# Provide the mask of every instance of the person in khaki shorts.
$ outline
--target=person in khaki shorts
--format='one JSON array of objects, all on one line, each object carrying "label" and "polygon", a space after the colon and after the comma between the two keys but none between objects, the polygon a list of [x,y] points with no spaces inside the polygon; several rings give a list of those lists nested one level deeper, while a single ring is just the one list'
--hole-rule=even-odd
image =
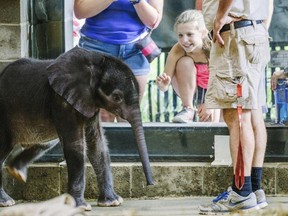
[{"label": "person in khaki shorts", "polygon": [[214,199],[212,203],[207,205],[200,205],[199,210],[201,214],[222,212],[239,211],[252,211],[268,206],[265,194],[261,187],[262,172],[267,138],[266,131],[261,108],[264,102],[260,100],[265,94],[262,82],[266,65],[270,59],[269,45],[268,24],[270,22],[273,9],[273,0],[255,0],[251,1],[241,0],[203,0],[203,13],[207,29],[210,31],[214,42],[211,49],[209,66],[210,76],[205,101],[205,107],[210,108],[223,109],[223,116],[229,130],[230,136],[230,147],[234,173],[232,184],[227,190]]}]

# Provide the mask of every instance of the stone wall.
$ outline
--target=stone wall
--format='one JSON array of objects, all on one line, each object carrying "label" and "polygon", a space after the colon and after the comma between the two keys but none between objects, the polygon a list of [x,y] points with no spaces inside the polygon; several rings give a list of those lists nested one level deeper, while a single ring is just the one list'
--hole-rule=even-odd
[{"label": "stone wall", "polygon": [[[143,173],[143,169],[140,163],[112,163],[112,171],[114,179],[114,184],[115,192],[124,198],[147,198],[201,196],[216,196],[220,192],[225,190],[231,185],[233,169],[231,166],[212,166],[211,163],[198,163],[178,162],[170,163],[166,162],[154,163],[152,161],[151,166],[154,182],[154,186],[146,186],[146,181]],[[4,169],[3,177],[3,183],[7,193],[16,200],[37,201],[50,199],[54,197],[67,192],[67,170],[66,163],[35,163],[29,166],[27,182],[24,184],[17,181],[9,175],[6,169]],[[284,162],[282,163],[265,163],[262,184],[262,186],[267,196],[288,196],[288,184],[287,180],[288,170],[288,164]],[[95,200],[99,195],[99,189],[97,185],[96,176],[90,164],[86,164],[86,181],[85,198],[88,200]]]},{"label": "stone wall", "polygon": [[0,0],[0,6],[1,4],[0,11],[0,71],[9,63],[19,58],[28,56],[29,27],[28,16],[28,0]]}]

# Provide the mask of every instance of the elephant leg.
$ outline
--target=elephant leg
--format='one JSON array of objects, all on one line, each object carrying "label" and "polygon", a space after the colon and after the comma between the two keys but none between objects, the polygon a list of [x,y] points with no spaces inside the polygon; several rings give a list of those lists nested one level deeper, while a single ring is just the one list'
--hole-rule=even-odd
[{"label": "elephant leg", "polygon": [[10,175],[11,175],[21,182],[26,182],[27,178],[27,173],[28,165],[34,161],[39,158],[45,153],[57,144],[57,142],[53,141],[49,142],[48,142],[41,144],[35,144],[28,148],[26,148],[21,152],[19,153],[10,160],[7,163],[7,168]]},{"label": "elephant leg", "polygon": [[110,164],[110,157],[108,148],[106,140],[103,133],[102,129],[99,124],[98,120],[97,120],[86,127],[85,131],[85,135],[87,146],[87,155],[92,166],[96,174],[98,186],[100,193],[98,200],[98,206],[119,206],[123,201],[122,197],[121,197],[115,193],[113,183],[113,179],[112,172]]},{"label": "elephant leg", "polygon": [[3,129],[3,125],[1,125],[0,128],[0,207],[4,207],[11,206],[15,204],[15,202],[5,191],[3,187],[3,164],[5,160],[9,154],[12,150],[13,149],[10,136],[10,135],[4,132],[7,131]]},{"label": "elephant leg", "polygon": [[67,109],[55,109],[55,112],[53,112],[54,120],[57,132],[61,142],[63,149],[64,156],[66,161],[68,174],[68,192],[75,200],[76,206],[80,206],[88,211],[92,209],[90,204],[86,203],[84,198],[85,184],[85,156],[86,144],[84,140],[84,129],[83,123],[84,119],[80,116],[74,113],[74,111]]},{"label": "elephant leg", "polygon": [[1,161],[0,172],[0,207],[6,207],[11,206],[15,204],[15,202],[5,191],[3,187],[3,166],[2,168],[3,161]]},{"label": "elephant leg", "polygon": [[91,205],[87,204],[84,198],[85,184],[85,158],[84,154],[85,150],[85,144],[83,138],[83,130],[78,130],[77,132],[73,132],[69,135],[65,135],[61,134],[63,141],[63,150],[66,161],[68,173],[68,193],[74,197],[77,206],[85,207],[85,210],[92,210]]}]

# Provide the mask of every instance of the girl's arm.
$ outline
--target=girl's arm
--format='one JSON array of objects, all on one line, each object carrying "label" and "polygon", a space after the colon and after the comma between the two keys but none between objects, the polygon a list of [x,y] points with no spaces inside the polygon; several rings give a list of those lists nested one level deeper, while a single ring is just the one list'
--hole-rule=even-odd
[{"label": "girl's arm", "polygon": [[176,69],[176,65],[179,59],[185,55],[185,52],[181,46],[177,43],[172,47],[172,48],[169,53],[167,58],[164,70],[164,72],[156,78],[156,82],[158,87],[161,91],[167,91],[170,84],[171,80],[174,75]]}]

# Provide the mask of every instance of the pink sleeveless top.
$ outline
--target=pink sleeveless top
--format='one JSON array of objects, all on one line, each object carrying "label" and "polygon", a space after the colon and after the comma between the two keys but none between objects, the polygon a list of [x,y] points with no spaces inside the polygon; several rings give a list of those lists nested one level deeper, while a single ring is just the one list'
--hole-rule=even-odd
[{"label": "pink sleeveless top", "polygon": [[207,89],[208,82],[209,76],[209,69],[208,64],[202,63],[195,63],[195,65],[197,73],[196,72],[197,86],[198,86],[204,89]]}]

